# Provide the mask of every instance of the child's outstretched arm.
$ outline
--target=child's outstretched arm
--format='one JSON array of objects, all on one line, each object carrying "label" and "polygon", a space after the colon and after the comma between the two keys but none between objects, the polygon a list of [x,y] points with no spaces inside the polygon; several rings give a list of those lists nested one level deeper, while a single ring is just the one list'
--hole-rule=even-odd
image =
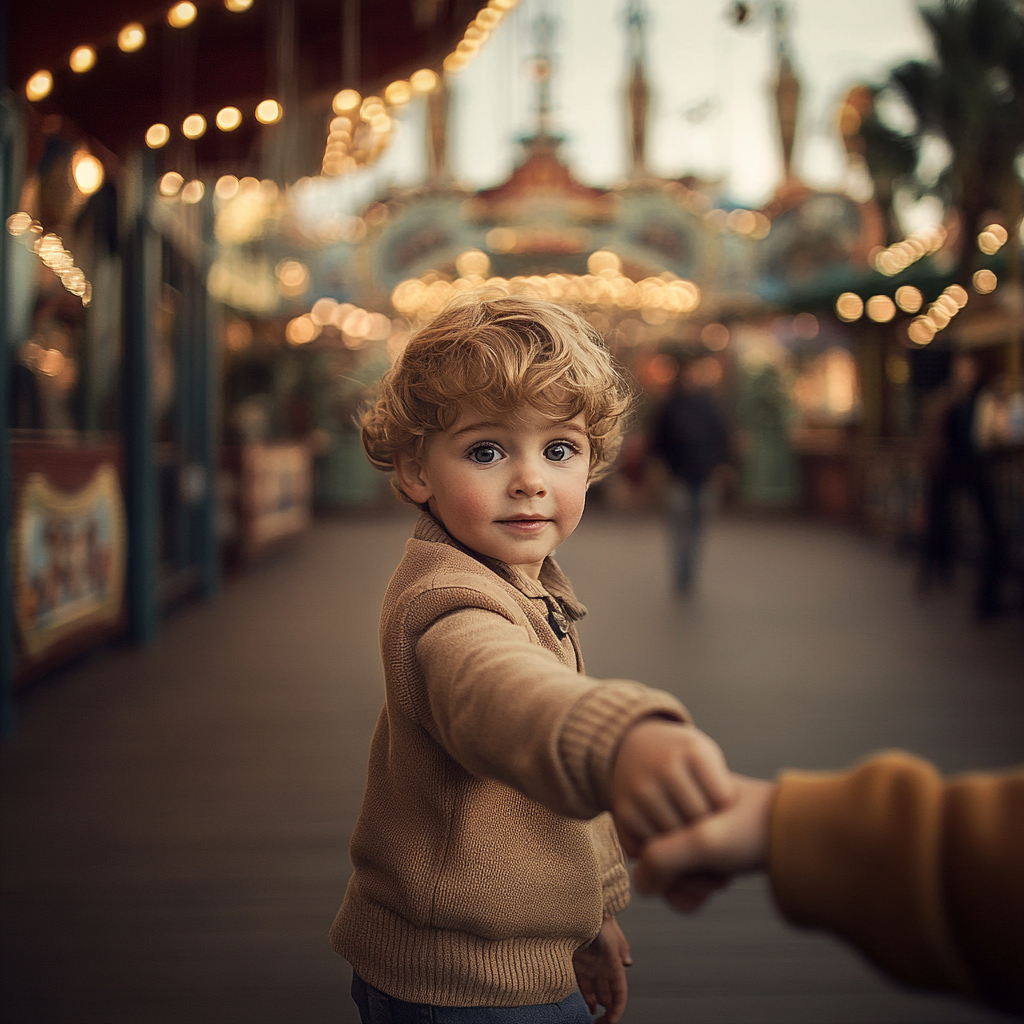
[{"label": "child's outstretched arm", "polygon": [[659,834],[680,828],[709,813],[729,807],[736,798],[737,787],[720,748],[712,739],[694,726],[651,716],[640,721],[625,734],[616,756],[611,783],[611,810],[626,852],[631,856],[637,856],[645,842]]},{"label": "child's outstretched arm", "polygon": [[599,1005],[605,1007],[605,1014],[599,1019],[607,1024],[618,1024],[626,1005],[628,988],[625,968],[633,964],[629,944],[617,923],[615,915],[608,915],[604,919],[600,932],[593,941],[577,950],[572,959],[579,987],[591,1014],[596,1014]]}]

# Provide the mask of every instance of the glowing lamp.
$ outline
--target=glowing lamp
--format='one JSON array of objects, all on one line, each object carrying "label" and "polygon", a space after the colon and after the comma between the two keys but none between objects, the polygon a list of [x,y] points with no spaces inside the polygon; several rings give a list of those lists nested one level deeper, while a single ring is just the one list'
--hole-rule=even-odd
[{"label": "glowing lamp", "polygon": [[192,114],[185,118],[182,124],[182,132],[186,138],[193,139],[201,137],[206,132],[206,122],[202,115],[196,114]]},{"label": "glowing lamp", "polygon": [[919,311],[923,303],[923,297],[919,289],[910,285],[904,285],[897,289],[895,296],[896,303],[903,312],[910,313],[915,313]]},{"label": "glowing lamp", "polygon": [[242,123],[242,115],[239,109],[233,106],[226,106],[217,113],[215,120],[216,125],[218,129],[224,132],[229,132],[234,130]]},{"label": "glowing lamp", "polygon": [[69,65],[72,70],[77,73],[83,73],[89,70],[95,65],[96,57],[96,52],[94,48],[88,45],[84,45],[75,48],[70,55],[69,60]]},{"label": "glowing lamp", "polygon": [[31,101],[36,101],[41,100],[51,93],[53,86],[53,78],[51,73],[47,70],[40,70],[31,76],[27,82],[25,88],[26,97]]},{"label": "glowing lamp", "polygon": [[205,186],[200,180],[196,179],[188,182],[181,190],[181,199],[183,203],[190,204],[196,204],[201,201],[205,193]]},{"label": "glowing lamp", "polygon": [[836,299],[835,310],[838,317],[845,322],[854,322],[862,316],[864,308],[863,300],[854,292],[844,292]]},{"label": "glowing lamp", "polygon": [[423,94],[430,93],[437,87],[439,79],[436,73],[429,69],[420,69],[410,77],[410,84],[412,88],[416,93]]},{"label": "glowing lamp", "polygon": [[390,83],[385,90],[384,97],[387,103],[392,106],[401,106],[409,102],[412,96],[413,91],[409,82],[401,80]]},{"label": "glowing lamp", "polygon": [[981,269],[973,274],[973,285],[976,291],[980,294],[988,294],[995,290],[998,283],[997,277],[991,270],[985,269]]},{"label": "glowing lamp", "polygon": [[893,301],[889,296],[880,294],[870,297],[866,304],[867,315],[873,321],[879,323],[886,323],[892,320],[895,315],[896,307]]},{"label": "glowing lamp", "polygon": [[162,176],[158,185],[158,189],[161,195],[169,198],[177,195],[184,183],[183,177],[180,173],[173,171],[169,171]]},{"label": "glowing lamp", "polygon": [[279,102],[273,99],[267,99],[259,103],[255,111],[256,118],[260,123],[269,125],[279,122],[283,114],[283,108]]},{"label": "glowing lamp", "polygon": [[103,165],[95,156],[83,152],[75,156],[72,165],[72,172],[76,186],[82,195],[89,196],[97,192],[102,185],[105,177]]},{"label": "glowing lamp", "polygon": [[119,33],[117,39],[118,46],[123,52],[130,53],[138,50],[146,43],[146,34],[142,25],[138,23],[129,23],[122,28]]},{"label": "glowing lamp", "polygon": [[167,15],[167,21],[170,26],[176,28],[184,28],[193,22],[197,15],[197,10],[194,4],[187,0],[183,0],[171,7]]},{"label": "glowing lamp", "polygon": [[150,126],[146,131],[145,140],[147,146],[152,149],[162,148],[170,140],[170,128],[166,125],[161,123],[157,123]]}]

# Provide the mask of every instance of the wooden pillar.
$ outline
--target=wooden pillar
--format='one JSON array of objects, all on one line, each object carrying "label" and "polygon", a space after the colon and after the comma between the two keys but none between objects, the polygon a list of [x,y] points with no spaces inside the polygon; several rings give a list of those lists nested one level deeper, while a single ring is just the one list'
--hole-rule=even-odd
[{"label": "wooden pillar", "polygon": [[123,421],[122,427],[126,476],[126,500],[128,527],[127,591],[130,639],[139,644],[151,643],[157,636],[159,610],[157,593],[158,521],[159,514],[152,406],[152,376],[154,315],[159,287],[162,255],[159,236],[149,221],[148,208],[155,187],[152,154],[139,154],[125,175],[125,216],[122,223],[125,258],[124,288]]},{"label": "wooden pillar", "polygon": [[[195,319],[198,331],[195,382],[197,400],[196,415],[197,434],[195,455],[204,472],[206,484],[198,512],[198,541],[203,593],[209,597],[219,591],[221,583],[222,559],[217,531],[218,511],[217,487],[220,456],[220,412],[221,370],[220,344],[221,310],[220,304],[211,300],[207,291],[208,257],[204,255],[202,264],[197,268]],[[213,190],[208,188],[202,207],[203,254],[213,253]]]},{"label": "wooden pillar", "polygon": [[0,213],[2,237],[0,241],[0,430],[0,537],[3,541],[0,557],[0,736],[12,735],[16,726],[16,710],[13,680],[13,632],[14,604],[12,568],[10,560],[11,496],[11,470],[9,446],[9,422],[10,366],[12,351],[8,330],[7,298],[8,294],[11,237],[6,228],[6,218],[14,212],[16,145],[19,118],[9,95],[0,97]]}]

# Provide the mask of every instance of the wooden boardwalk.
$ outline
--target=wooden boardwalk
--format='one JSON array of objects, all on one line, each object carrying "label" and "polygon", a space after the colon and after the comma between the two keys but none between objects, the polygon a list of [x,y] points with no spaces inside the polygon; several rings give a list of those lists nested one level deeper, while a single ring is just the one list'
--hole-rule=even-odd
[{"label": "wooden boardwalk", "polygon": [[[375,626],[381,594],[409,531],[409,517],[398,514],[376,521],[322,521],[292,550],[230,582],[217,602],[176,612],[151,650],[103,650],[29,692],[22,701],[20,734],[0,750],[0,810],[3,814],[0,1018],[8,1024],[344,1024],[358,1020],[347,994],[348,972],[325,939],[347,877],[346,841],[360,803],[368,741],[382,696]],[[677,692],[739,770],[766,776],[785,766],[837,768],[881,747],[909,747],[952,771],[1024,762],[1024,628],[1018,616],[982,629],[970,624],[964,594],[941,594],[919,603],[911,594],[912,567],[869,541],[827,527],[723,520],[712,532],[701,590],[686,604],[668,599],[661,533],[657,521],[593,517],[559,555],[591,613],[580,630],[591,673],[635,678]],[[649,1024],[969,1024],[1002,1019],[956,1002],[907,993],[887,983],[837,942],[789,928],[776,917],[762,879],[748,879],[728,890],[698,916],[684,919],[653,900],[636,900],[621,919],[635,950],[627,1022]]]}]

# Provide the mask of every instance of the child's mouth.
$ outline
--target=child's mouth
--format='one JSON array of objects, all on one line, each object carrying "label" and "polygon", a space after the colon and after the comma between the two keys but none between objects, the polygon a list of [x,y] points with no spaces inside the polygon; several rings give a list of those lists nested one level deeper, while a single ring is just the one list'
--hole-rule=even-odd
[{"label": "child's mouth", "polygon": [[538,532],[551,522],[549,519],[540,517],[514,517],[496,521],[501,525],[507,526],[519,532],[528,533]]}]

